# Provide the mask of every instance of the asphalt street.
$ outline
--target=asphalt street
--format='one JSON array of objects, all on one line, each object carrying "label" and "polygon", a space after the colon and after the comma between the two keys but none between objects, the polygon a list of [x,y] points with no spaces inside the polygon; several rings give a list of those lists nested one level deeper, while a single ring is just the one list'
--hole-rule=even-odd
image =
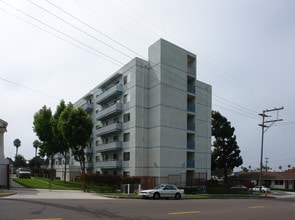
[{"label": "asphalt street", "polygon": [[272,193],[270,198],[256,199],[202,199],[190,200],[186,199],[180,200],[153,200],[131,199],[121,199],[107,198],[95,193],[83,192],[84,191],[37,189],[33,189],[25,188],[15,183],[14,182],[9,194],[0,198],[0,219],[35,219],[43,219],[58,220],[75,219],[79,220],[84,219],[104,219],[108,220],[113,219],[124,219],[128,220],[139,219],[143,220],[166,219],[183,219],[187,220],[196,219],[202,220],[209,219],[235,219],[246,220],[250,219],[289,220],[291,216],[294,216],[295,192],[289,193],[282,192]]}]

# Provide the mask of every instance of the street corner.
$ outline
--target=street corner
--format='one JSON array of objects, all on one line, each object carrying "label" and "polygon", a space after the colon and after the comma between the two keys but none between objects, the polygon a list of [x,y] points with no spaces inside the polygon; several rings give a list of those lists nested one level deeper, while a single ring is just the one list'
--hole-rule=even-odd
[{"label": "street corner", "polygon": [[7,190],[0,190],[0,197],[4,197],[9,196],[16,194],[16,192],[15,191]]}]

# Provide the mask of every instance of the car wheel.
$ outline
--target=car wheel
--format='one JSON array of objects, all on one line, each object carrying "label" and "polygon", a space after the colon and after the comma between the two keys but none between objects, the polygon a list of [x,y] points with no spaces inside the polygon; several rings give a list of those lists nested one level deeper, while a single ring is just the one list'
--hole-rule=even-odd
[{"label": "car wheel", "polygon": [[154,192],[153,198],[157,200],[160,199],[160,195],[157,191],[155,194]]},{"label": "car wheel", "polygon": [[181,194],[180,193],[176,193],[175,196],[176,201],[177,200],[181,199]]}]

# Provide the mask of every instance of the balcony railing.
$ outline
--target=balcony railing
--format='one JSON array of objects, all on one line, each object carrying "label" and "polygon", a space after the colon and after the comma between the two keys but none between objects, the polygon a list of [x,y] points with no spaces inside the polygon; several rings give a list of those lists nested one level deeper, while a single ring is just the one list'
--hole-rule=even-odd
[{"label": "balcony railing", "polygon": [[113,142],[105,144],[99,145],[96,152],[98,153],[110,151],[114,151],[121,150],[122,148],[122,142],[120,141],[116,141],[118,142]]},{"label": "balcony railing", "polygon": [[93,109],[93,104],[94,103],[86,102],[81,106],[82,108],[83,109],[88,112],[91,112]]},{"label": "balcony railing", "polygon": [[188,104],[187,107],[187,111],[191,112],[195,112],[195,105],[193,104]]},{"label": "balcony railing", "polygon": [[102,110],[97,113],[97,118],[95,119],[99,120],[109,117],[122,112],[122,103],[116,103]]},{"label": "balcony railing", "polygon": [[190,94],[191,93],[195,94],[195,85],[188,85],[187,90]]},{"label": "balcony railing", "polygon": [[120,123],[115,123],[99,128],[96,133],[97,136],[102,136],[107,134],[114,133],[122,131],[122,123],[118,122]]},{"label": "balcony railing", "polygon": [[85,165],[86,169],[93,168],[93,162],[85,162]]},{"label": "balcony railing", "polygon": [[96,163],[96,167],[98,167],[102,169],[115,169],[122,168],[122,161],[120,160],[108,160],[104,161],[97,161]]},{"label": "balcony railing", "polygon": [[195,142],[193,141],[188,141],[187,144],[187,149],[194,150],[195,148]]},{"label": "balcony railing", "polygon": [[121,84],[117,84],[115,85],[102,93],[96,96],[96,100],[97,104],[101,104],[108,101],[113,98],[121,94],[122,94],[123,88]]},{"label": "balcony railing", "polygon": [[187,125],[187,129],[190,131],[195,131],[195,123],[188,123]]},{"label": "balcony railing", "polygon": [[195,161],[193,160],[187,160],[187,168],[195,168]]},{"label": "balcony railing", "polygon": [[187,72],[190,74],[195,76],[196,74],[196,68],[194,67],[189,66],[187,69]]},{"label": "balcony railing", "polygon": [[86,147],[84,150],[85,154],[93,154],[93,148],[91,147]]}]

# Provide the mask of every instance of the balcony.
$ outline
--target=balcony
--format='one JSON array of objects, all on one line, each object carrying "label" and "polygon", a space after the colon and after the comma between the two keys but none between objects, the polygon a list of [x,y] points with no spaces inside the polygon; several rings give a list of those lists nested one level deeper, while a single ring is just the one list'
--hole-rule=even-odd
[{"label": "balcony", "polygon": [[192,112],[195,113],[195,105],[193,104],[188,104],[187,106],[187,110],[188,112]]},{"label": "balcony", "polygon": [[98,153],[110,151],[114,151],[121,150],[122,148],[122,142],[120,141],[116,141],[118,142],[113,142],[105,144],[100,145],[98,146],[98,150],[96,152]]},{"label": "balcony", "polygon": [[86,147],[84,150],[85,154],[93,154],[93,148],[91,147]]},{"label": "balcony", "polygon": [[93,111],[93,103],[88,102],[84,102],[86,103],[82,104],[81,108],[82,106],[82,110],[83,108],[86,112],[90,112]]},{"label": "balcony", "polygon": [[195,150],[195,142],[193,141],[187,141],[187,149],[191,150]]},{"label": "balcony", "polygon": [[96,96],[96,102],[97,104],[101,104],[106,102],[115,97],[121,94],[122,94],[123,89],[122,85],[118,84],[115,85],[102,93]]},{"label": "balcony", "polygon": [[99,128],[96,133],[97,136],[102,136],[107,134],[114,133],[122,131],[122,123],[118,122],[120,123],[115,123]]},{"label": "balcony", "polygon": [[93,168],[93,162],[85,162],[85,167],[86,169],[90,169]]},{"label": "balcony", "polygon": [[103,169],[117,169],[122,168],[122,161],[120,160],[107,160],[105,161],[97,161],[96,163],[96,167]]},{"label": "balcony", "polygon": [[188,66],[187,70],[188,74],[195,76],[196,74],[196,68],[191,66]]},{"label": "balcony", "polygon": [[195,168],[195,161],[193,160],[187,160],[187,168]]},{"label": "balcony", "polygon": [[189,131],[195,131],[195,123],[189,123],[188,121],[187,128]]},{"label": "balcony", "polygon": [[195,85],[188,85],[187,90],[189,93],[195,94]]},{"label": "balcony", "polygon": [[95,119],[99,120],[107,118],[114,115],[118,114],[122,112],[122,103],[116,103],[102,110],[97,113],[97,118]]}]

